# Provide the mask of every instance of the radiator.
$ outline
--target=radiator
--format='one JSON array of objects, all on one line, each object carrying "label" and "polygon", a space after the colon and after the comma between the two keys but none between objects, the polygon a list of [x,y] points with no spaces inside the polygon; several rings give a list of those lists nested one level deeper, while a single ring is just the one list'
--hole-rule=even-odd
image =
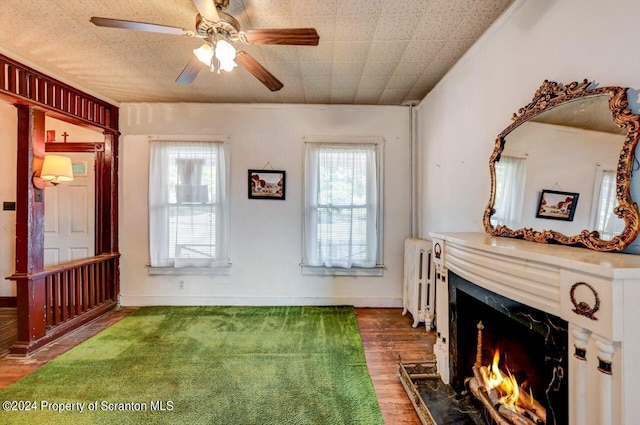
[{"label": "radiator", "polygon": [[428,331],[432,330],[434,323],[435,299],[435,286],[432,280],[432,266],[431,255],[432,243],[428,240],[416,238],[405,239],[404,262],[403,295],[403,316],[410,312],[413,318],[413,327],[417,327],[419,323],[424,322],[425,326]]}]

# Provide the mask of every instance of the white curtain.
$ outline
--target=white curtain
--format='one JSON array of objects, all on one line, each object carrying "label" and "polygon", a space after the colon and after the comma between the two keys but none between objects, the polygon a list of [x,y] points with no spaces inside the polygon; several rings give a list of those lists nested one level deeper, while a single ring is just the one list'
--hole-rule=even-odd
[{"label": "white curtain", "polygon": [[305,235],[303,264],[311,266],[340,267],[374,267],[377,262],[378,252],[378,189],[377,185],[376,144],[339,144],[307,143],[305,154]]},{"label": "white curtain", "polygon": [[500,224],[512,228],[520,227],[520,222],[522,215],[522,209],[524,197],[526,166],[526,159],[506,156],[502,156],[496,164],[496,192],[494,205],[497,212],[492,216],[491,221],[494,226]]},{"label": "white curtain", "polygon": [[227,169],[224,143],[215,142],[153,141],[151,145],[149,186],[150,258],[152,267],[215,267],[229,264]]},{"label": "white curtain", "polygon": [[621,233],[625,225],[624,221],[617,216],[612,210],[619,205],[616,195],[616,171],[612,170],[603,170],[600,174],[600,178],[599,187],[597,191],[597,201],[595,223],[595,228],[600,234],[601,239],[608,240]]}]

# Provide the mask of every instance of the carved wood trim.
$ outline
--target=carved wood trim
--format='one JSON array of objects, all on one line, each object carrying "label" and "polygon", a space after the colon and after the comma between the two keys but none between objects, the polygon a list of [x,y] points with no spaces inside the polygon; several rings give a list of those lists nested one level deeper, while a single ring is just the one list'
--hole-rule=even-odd
[{"label": "carved wood trim", "polygon": [[[0,54],[0,99],[5,99],[16,106],[18,117],[17,143],[16,246],[15,274],[9,278],[16,281],[16,302],[18,318],[18,341],[12,348],[13,353],[26,354],[92,318],[115,306],[119,291],[118,214],[118,139],[119,108],[87,94]],[[46,279],[51,270],[43,270],[43,239],[42,235],[44,208],[42,197],[33,186],[31,179],[34,170],[42,161],[45,151],[68,152],[94,152],[96,157],[96,258],[115,257],[110,260],[114,265],[101,282],[100,294],[111,294],[108,302],[97,307],[94,302],[91,309],[83,312],[76,307],[75,314],[79,316],[67,321],[69,313],[63,313],[64,325],[53,328],[47,328],[46,296]],[[44,114],[84,127],[103,130],[104,142],[80,143],[45,143]],[[84,277],[87,282],[98,277],[91,274]]]},{"label": "carved wood trim", "polygon": [[[599,319],[594,314],[600,309],[600,299],[598,294],[596,290],[590,285],[584,282],[577,282],[572,285],[570,292],[570,297],[571,301],[575,308],[572,311],[577,314],[584,316],[594,321]],[[594,305],[592,306],[584,301],[576,301],[575,296],[575,289],[580,286],[586,286],[592,293],[594,297]]]},{"label": "carved wood trim", "polygon": [[13,103],[34,106],[46,111],[48,115],[81,125],[97,127],[106,130],[118,130],[118,107],[81,91],[0,54],[0,97],[4,97]]},{"label": "carved wood trim", "polygon": [[436,259],[440,259],[441,258],[442,250],[440,243],[435,243],[434,248],[434,255]]},{"label": "carved wood trim", "polygon": [[45,152],[73,153],[93,153],[100,152],[104,151],[104,142],[77,142],[67,143],[51,142],[49,143],[45,143]]},{"label": "carved wood trim", "polygon": [[[557,242],[561,244],[585,247],[598,251],[622,251],[640,234],[640,216],[637,203],[633,201],[630,192],[630,182],[634,153],[640,137],[640,115],[633,113],[628,107],[627,88],[614,86],[590,88],[591,83],[586,80],[579,82],[573,82],[567,85],[545,80],[534,96],[531,102],[512,115],[513,122],[497,136],[494,149],[489,161],[491,191],[489,200],[483,216],[484,230],[491,235],[518,238],[541,243]],[[495,163],[499,160],[504,148],[506,136],[519,126],[537,115],[563,103],[583,97],[599,95],[610,95],[609,106],[614,122],[628,131],[620,153],[617,168],[616,191],[619,204],[614,211],[625,223],[625,228],[621,233],[610,240],[603,240],[597,231],[584,230],[578,235],[568,236],[554,230],[512,229],[503,225],[493,226],[489,219],[495,212],[494,208],[496,187]]]}]

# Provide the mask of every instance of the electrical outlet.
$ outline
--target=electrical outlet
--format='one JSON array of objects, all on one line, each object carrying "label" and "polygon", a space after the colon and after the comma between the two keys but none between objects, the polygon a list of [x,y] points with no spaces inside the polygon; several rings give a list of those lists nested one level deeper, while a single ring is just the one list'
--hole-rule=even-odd
[{"label": "electrical outlet", "polygon": [[184,289],[184,283],[185,282],[181,281],[179,283],[179,289]]}]

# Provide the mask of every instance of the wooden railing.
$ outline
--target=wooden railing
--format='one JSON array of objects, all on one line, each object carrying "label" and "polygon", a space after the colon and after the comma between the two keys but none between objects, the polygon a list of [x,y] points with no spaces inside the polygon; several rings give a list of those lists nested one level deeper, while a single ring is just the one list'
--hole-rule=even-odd
[{"label": "wooden railing", "polygon": [[12,275],[8,279],[16,281],[18,297],[18,340],[11,348],[11,353],[25,355],[97,317],[116,306],[119,292],[119,280],[118,271],[120,254],[112,253],[50,267],[38,272]]},{"label": "wooden railing", "polygon": [[116,295],[112,284],[115,271],[114,267],[116,255],[97,256],[91,259],[73,262],[47,269],[45,278],[46,320],[47,330],[58,326],[108,301],[116,301]]}]

